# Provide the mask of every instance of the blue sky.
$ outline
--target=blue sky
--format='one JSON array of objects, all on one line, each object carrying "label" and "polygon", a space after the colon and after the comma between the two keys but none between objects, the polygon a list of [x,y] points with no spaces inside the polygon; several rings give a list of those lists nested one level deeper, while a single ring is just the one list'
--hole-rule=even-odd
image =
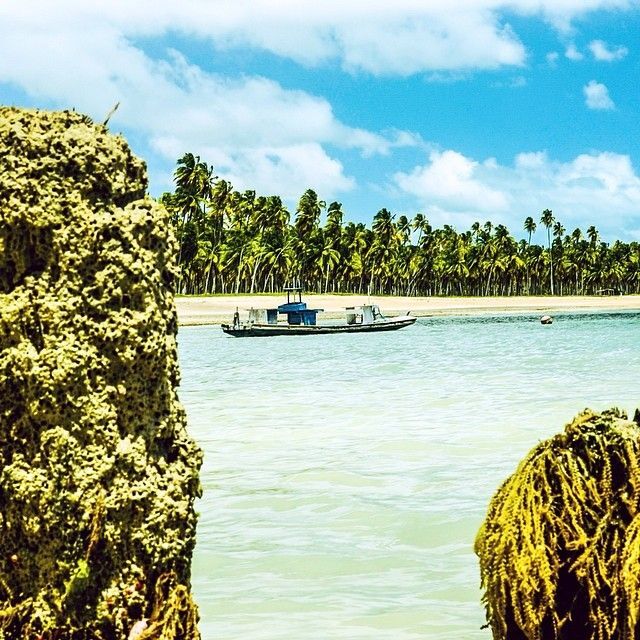
[{"label": "blue sky", "polygon": [[377,210],[385,206],[397,214],[424,213],[434,225],[450,224],[463,231],[475,220],[506,224],[518,236],[525,218],[549,207],[568,230],[596,225],[605,239],[640,239],[640,0],[341,0],[267,0],[99,1],[61,0],[57,2],[4,0],[0,5],[0,101],[4,104],[48,108],[74,108],[102,121],[116,101],[121,105],[110,121],[110,130],[123,133],[149,166],[153,196],[169,189],[176,159],[188,151],[201,156],[237,188],[282,195],[292,211],[303,190],[313,187],[324,201],[342,201],[347,219],[369,223]]}]

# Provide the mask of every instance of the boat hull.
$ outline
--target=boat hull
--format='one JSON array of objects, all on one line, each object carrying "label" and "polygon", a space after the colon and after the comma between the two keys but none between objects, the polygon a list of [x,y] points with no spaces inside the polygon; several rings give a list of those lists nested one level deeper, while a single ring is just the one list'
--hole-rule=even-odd
[{"label": "boat hull", "polygon": [[318,335],[344,333],[355,333],[389,331],[396,330],[412,325],[416,321],[415,317],[404,316],[396,318],[390,318],[383,321],[361,324],[321,325],[256,324],[235,328],[230,325],[223,324],[222,329],[226,334],[235,337],[260,337],[294,335]]}]

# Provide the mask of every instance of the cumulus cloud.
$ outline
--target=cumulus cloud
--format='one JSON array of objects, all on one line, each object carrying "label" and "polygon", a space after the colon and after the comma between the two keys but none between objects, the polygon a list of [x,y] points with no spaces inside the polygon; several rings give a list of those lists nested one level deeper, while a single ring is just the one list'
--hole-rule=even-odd
[{"label": "cumulus cloud", "polygon": [[574,44],[570,44],[567,48],[565,52],[565,56],[569,59],[574,61],[578,61],[583,59],[583,54],[578,50]]},{"label": "cumulus cloud", "polygon": [[594,40],[589,44],[589,48],[596,60],[610,62],[622,59],[628,54],[628,49],[623,46],[619,46],[611,48],[603,40]]},{"label": "cumulus cloud", "polygon": [[544,167],[548,162],[547,153],[543,151],[537,152],[524,152],[517,155],[515,159],[515,168],[518,170],[538,170]]},{"label": "cumulus cloud", "polygon": [[551,159],[545,151],[520,153],[511,165],[502,165],[493,159],[478,161],[451,150],[430,153],[427,164],[416,167],[410,173],[397,173],[393,178],[395,187],[415,198],[434,224],[452,223],[464,228],[473,220],[489,219],[506,224],[514,233],[518,232],[525,217],[530,215],[536,218],[545,208],[551,208],[568,229],[583,224],[588,220],[611,237],[632,236],[640,204],[640,180],[628,156],[609,152],[582,154],[567,163]]},{"label": "cumulus cloud", "polygon": [[[261,193],[276,193],[286,200],[294,200],[300,197],[303,191],[311,186],[323,195],[349,191],[355,187],[355,179],[345,176],[342,164],[327,154],[320,144],[307,143],[273,148],[253,148],[242,154],[232,156],[220,161],[215,165],[224,168],[224,176],[238,189],[254,189]],[[205,148],[203,157],[209,157]]]},{"label": "cumulus cloud", "polygon": [[204,71],[190,62],[179,52],[170,50],[161,58],[152,59],[107,23],[74,17],[64,24],[53,17],[48,29],[42,29],[26,14],[22,19],[24,31],[3,20],[0,8],[0,80],[19,86],[37,99],[65,107],[73,106],[101,121],[114,103],[119,100],[120,108],[112,119],[112,125],[145,139],[148,147],[172,162],[188,150],[212,162],[220,174],[233,175],[238,184],[285,194],[301,193],[312,184],[325,189],[326,198],[354,187],[354,180],[347,175],[342,164],[327,152],[328,146],[357,149],[364,156],[390,153],[392,148],[419,145],[419,136],[403,131],[374,132],[351,126],[339,120],[327,100],[306,92],[283,88],[279,83],[264,77],[250,76],[229,77]]},{"label": "cumulus cloud", "polygon": [[[483,183],[479,164],[457,152],[449,150],[442,152],[432,151],[427,165],[417,167],[409,174],[400,172],[395,174],[394,179],[400,189],[420,198],[427,197],[432,204],[436,204],[445,210],[462,211],[472,208],[483,212],[502,211],[507,208],[508,200],[504,193]],[[491,171],[491,161],[485,162],[485,168]]]},{"label": "cumulus cloud", "polygon": [[219,0],[214,24],[206,20],[189,26],[220,44],[231,47],[244,43],[312,66],[336,60],[345,68],[373,73],[406,75],[420,72],[474,69],[492,69],[510,65],[519,66],[526,62],[527,51],[505,16],[506,12],[528,17],[541,17],[558,30],[570,31],[572,21],[598,9],[623,9],[633,5],[633,0],[471,0],[453,4],[448,0],[397,0],[391,3],[386,0],[324,0],[320,3],[310,0],[250,0],[240,3],[235,0]]},{"label": "cumulus cloud", "polygon": [[583,87],[583,92],[586,99],[586,104],[590,109],[597,110],[611,110],[615,108],[615,105],[608,92],[608,88],[603,84],[593,80]]},{"label": "cumulus cloud", "polygon": [[[354,186],[354,181],[335,156],[337,148],[352,148],[367,156],[391,153],[395,147],[420,145],[420,138],[407,131],[369,131],[338,119],[327,99],[286,87],[266,77],[206,72],[177,52],[166,52],[161,46],[168,34],[182,36],[214,56],[229,49],[250,47],[253,51],[266,51],[308,66],[337,65],[352,71],[379,74],[441,73],[454,75],[480,69],[524,66],[527,50],[505,15],[541,17],[556,29],[568,29],[573,20],[598,9],[626,9],[636,0],[467,0],[457,5],[449,0],[352,0],[346,3],[341,0],[185,0],[182,4],[165,0],[94,0],[60,0],[54,3],[43,0],[5,0],[0,3],[0,82],[17,87],[41,105],[78,108],[101,121],[116,100],[122,104],[110,123],[163,156],[173,160],[187,150],[212,158],[219,172],[228,171],[241,184],[273,184],[267,191],[300,192],[310,184],[327,186],[325,198]],[[469,187],[478,168],[473,168],[464,185]]]},{"label": "cumulus cloud", "polygon": [[269,0],[190,0],[180,3],[157,0],[139,0],[134,3],[123,0],[98,0],[88,3],[83,0],[61,0],[57,2],[5,0],[0,7],[0,17],[4,22],[20,19],[23,26],[37,22],[54,35],[64,30],[81,30],[99,24],[127,37],[149,37],[170,31],[208,40],[218,49],[246,46],[270,52],[306,65],[316,65],[337,61],[345,68],[373,73],[406,75],[420,72],[475,69],[492,69],[507,65],[523,65],[526,60],[526,49],[504,15],[508,13],[529,17],[541,17],[557,29],[569,30],[573,20],[598,9],[625,9],[635,4],[634,0],[469,0],[454,4],[447,0],[400,0],[390,3],[386,0],[352,0],[347,3],[341,0],[280,0],[276,2]]}]

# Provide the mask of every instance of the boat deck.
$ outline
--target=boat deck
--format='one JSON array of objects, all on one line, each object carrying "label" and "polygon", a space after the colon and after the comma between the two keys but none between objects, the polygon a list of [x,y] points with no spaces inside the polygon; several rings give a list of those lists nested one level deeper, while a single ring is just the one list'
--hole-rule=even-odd
[{"label": "boat deck", "polygon": [[396,330],[411,325],[416,321],[415,317],[404,316],[397,318],[390,318],[380,322],[356,324],[328,324],[306,325],[295,325],[283,323],[273,324],[252,324],[234,328],[230,325],[222,324],[222,330],[227,334],[234,337],[260,337],[284,335],[316,335],[340,333],[355,333],[389,331]]}]

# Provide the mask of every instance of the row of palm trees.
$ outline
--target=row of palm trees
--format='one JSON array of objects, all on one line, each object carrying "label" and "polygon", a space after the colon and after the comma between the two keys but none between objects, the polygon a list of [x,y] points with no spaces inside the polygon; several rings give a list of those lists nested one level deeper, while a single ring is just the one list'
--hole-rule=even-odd
[{"label": "row of palm trees", "polygon": [[[187,294],[276,292],[290,282],[304,283],[307,290],[320,292],[408,295],[478,295],[589,294],[604,289],[636,294],[640,287],[640,243],[602,242],[594,225],[588,228],[585,237],[579,228],[569,234],[549,209],[543,210],[538,224],[531,216],[523,222],[527,239],[516,240],[504,225],[475,222],[468,231],[459,232],[449,225],[434,229],[422,212],[410,219],[404,215],[396,216],[384,207],[374,215],[371,227],[346,220],[340,202],[325,203],[311,188],[301,196],[293,219],[279,196],[259,196],[253,191],[236,192],[229,182],[214,175],[213,168],[189,152],[177,161],[174,193],[165,193],[161,199],[170,212],[179,244],[180,292]],[[532,237],[539,225],[547,230],[547,246],[532,244]]]}]

